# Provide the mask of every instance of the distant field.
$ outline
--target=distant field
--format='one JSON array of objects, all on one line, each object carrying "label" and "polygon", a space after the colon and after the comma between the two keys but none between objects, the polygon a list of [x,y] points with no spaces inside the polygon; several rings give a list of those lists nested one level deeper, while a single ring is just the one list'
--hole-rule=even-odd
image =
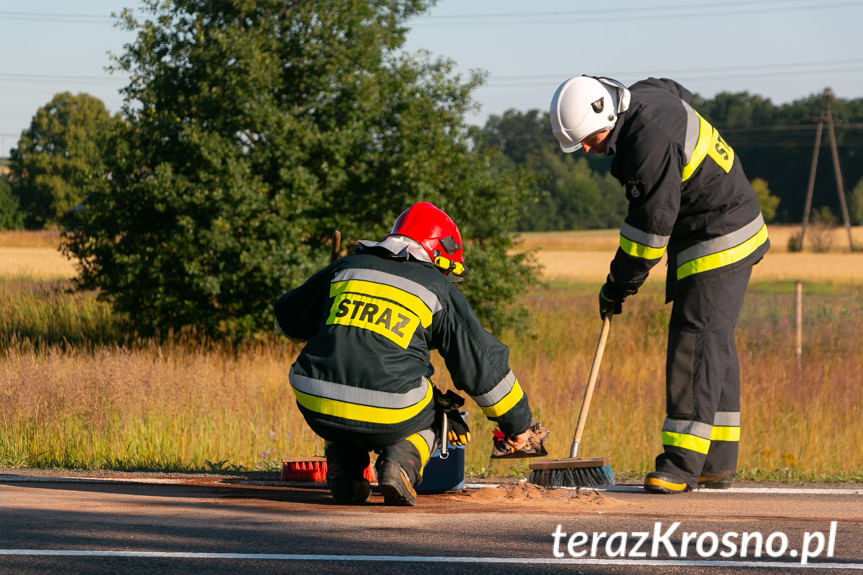
[{"label": "distant field", "polygon": [[56,248],[44,247],[0,247],[0,277],[23,277],[42,280],[67,279],[75,275],[74,265],[62,255]]},{"label": "distant field", "polygon": [[10,278],[15,277],[42,280],[68,279],[75,275],[74,265],[62,255],[58,250],[60,239],[59,233],[54,231],[0,231],[0,277]]},{"label": "distant field", "polygon": [[[772,245],[769,255],[755,268],[753,279],[759,281],[791,281],[800,280],[863,283],[863,252],[849,253],[846,231],[840,227],[833,229],[831,235],[832,251],[817,254],[810,249],[804,252],[790,253],[787,248],[789,236],[799,231],[799,226],[769,226]],[[608,272],[608,266],[620,239],[618,230],[592,230],[530,233],[522,234],[519,249],[539,249],[536,260],[544,267],[544,276],[547,280],[602,282]],[[0,233],[0,276],[23,276],[35,279],[66,279],[75,276],[74,265],[57,250],[60,239],[58,232],[36,232],[8,231]],[[660,263],[647,281],[653,283],[664,281],[664,263]],[[863,226],[852,227],[852,236],[856,244],[863,244]]]},{"label": "distant field", "polygon": [[[799,230],[799,226],[769,226],[772,249],[761,263],[756,266],[753,273],[753,281],[824,281],[842,283],[863,283],[863,252],[849,253],[847,237],[844,227],[832,230],[832,250],[825,253],[816,253],[810,250],[796,253],[789,252],[787,248],[789,237]],[[547,280],[604,282],[612,256],[619,242],[619,232],[615,230],[595,231],[526,233],[522,237],[521,249],[538,248],[537,260],[544,268],[544,276]],[[665,266],[662,261],[648,279],[648,283],[664,282]],[[863,242],[863,226],[852,228],[852,236],[856,244]]]},{"label": "distant field", "polygon": [[[554,251],[599,251],[616,249],[619,239],[619,229],[603,230],[536,232],[521,233],[522,242],[521,247],[525,249],[536,248]],[[772,253],[786,252],[790,237],[801,230],[800,225],[768,225],[772,246]],[[848,253],[848,239],[845,227],[836,227],[824,233],[826,241],[831,247],[830,252]],[[852,237],[856,244],[863,245],[863,226],[851,227]],[[806,237],[807,251],[811,251],[815,233],[810,225]]]},{"label": "distant field", "polygon": [[56,231],[0,231],[0,247],[13,247],[17,248],[21,247],[32,248],[55,248],[59,245],[60,239],[60,233]]}]

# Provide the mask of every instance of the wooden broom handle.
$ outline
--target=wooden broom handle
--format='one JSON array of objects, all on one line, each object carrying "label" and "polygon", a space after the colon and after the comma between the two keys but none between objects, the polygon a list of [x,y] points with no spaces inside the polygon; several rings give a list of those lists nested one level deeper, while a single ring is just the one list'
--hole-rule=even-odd
[{"label": "wooden broom handle", "polygon": [[609,333],[611,317],[609,313],[603,320],[602,326],[599,339],[594,356],[582,405],[579,414],[576,428],[570,452],[570,458],[576,458],[579,446],[586,422],[588,412],[598,375],[599,369]]},{"label": "wooden broom handle", "polygon": [[339,256],[341,239],[341,234],[339,230],[334,230],[332,236],[331,251],[330,260],[331,262],[335,261]]}]

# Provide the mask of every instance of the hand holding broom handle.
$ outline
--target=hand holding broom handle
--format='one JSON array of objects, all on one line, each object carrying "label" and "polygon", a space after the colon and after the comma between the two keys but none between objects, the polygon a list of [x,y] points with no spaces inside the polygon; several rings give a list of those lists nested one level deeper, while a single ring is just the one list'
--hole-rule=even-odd
[{"label": "hand holding broom handle", "polygon": [[590,403],[592,398],[602,358],[610,330],[610,323],[611,317],[609,313],[603,320],[600,336],[594,356],[582,405],[580,410],[569,457],[576,458],[583,431],[585,426]]}]

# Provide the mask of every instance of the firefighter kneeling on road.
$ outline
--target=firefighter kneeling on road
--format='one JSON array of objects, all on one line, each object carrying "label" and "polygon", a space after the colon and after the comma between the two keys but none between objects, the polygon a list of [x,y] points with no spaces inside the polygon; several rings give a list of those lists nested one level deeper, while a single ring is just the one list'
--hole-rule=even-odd
[{"label": "firefighter kneeling on road", "polygon": [[275,305],[276,326],[287,338],[307,342],[289,373],[300,411],[313,431],[326,440],[327,482],[336,504],[362,504],[370,495],[370,484],[363,476],[372,450],[378,454],[375,466],[379,488],[387,505],[414,505],[423,468],[441,441],[441,419],[450,415],[458,443],[469,442],[469,434],[454,409],[444,413],[435,406],[447,403],[431,383],[430,351],[436,348],[444,359],[455,387],[469,394],[489,419],[496,422],[512,449],[521,449],[528,440],[531,415],[528,399],[508,365],[509,349],[481,326],[464,297],[452,283],[465,274],[460,231],[447,214],[428,202],[419,202],[399,215],[389,235],[380,242],[361,241],[353,254],[338,259],[296,288],[282,295]]}]

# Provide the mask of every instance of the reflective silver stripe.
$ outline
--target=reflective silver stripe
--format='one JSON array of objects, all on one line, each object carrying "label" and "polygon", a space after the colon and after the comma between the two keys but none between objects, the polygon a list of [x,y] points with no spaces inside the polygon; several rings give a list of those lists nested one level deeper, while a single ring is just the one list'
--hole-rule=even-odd
[{"label": "reflective silver stripe", "polygon": [[361,240],[357,243],[365,247],[377,247],[385,249],[394,255],[406,258],[408,256],[420,261],[432,263],[432,260],[421,244],[406,236],[391,235],[380,242],[376,242],[369,240]]},{"label": "reflective silver stripe", "polygon": [[691,435],[709,440],[712,430],[712,425],[706,423],[686,420],[681,420],[666,418],[662,428],[662,431]]},{"label": "reflective silver stripe", "polygon": [[372,282],[387,285],[400,289],[413,295],[421,299],[433,314],[442,310],[442,305],[436,295],[430,290],[418,283],[402,277],[377,270],[366,269],[362,268],[350,268],[338,272],[334,277],[332,282],[354,280],[359,280]]},{"label": "reflective silver stripe", "polygon": [[684,165],[689,163],[696,148],[700,132],[700,119],[691,106],[681,99],[681,102],[687,114],[686,127],[686,133],[684,147]]},{"label": "reflective silver stripe", "polygon": [[486,407],[493,406],[504,398],[512,389],[516,381],[514,373],[510,370],[503,379],[498,382],[490,391],[478,396],[473,397],[474,401],[481,407]]},{"label": "reflective silver stripe", "polygon": [[714,426],[733,427],[740,427],[740,412],[716,412],[714,419]]},{"label": "reflective silver stripe", "polygon": [[625,222],[621,225],[620,234],[634,242],[653,248],[663,248],[667,246],[671,236],[666,236],[654,234],[650,234],[639,229]]},{"label": "reflective silver stripe", "polygon": [[428,446],[429,453],[433,452],[435,447],[436,437],[433,429],[427,429],[421,431],[417,433],[423,440]]},{"label": "reflective silver stripe", "polygon": [[758,233],[765,224],[761,212],[757,217],[743,227],[737,230],[719,237],[696,244],[680,252],[677,256],[676,262],[679,267],[688,262],[711,254],[718,253],[736,246],[751,238]]},{"label": "reflective silver stripe", "polygon": [[311,395],[353,404],[392,409],[400,409],[412,406],[423,400],[427,396],[429,382],[422,377],[416,388],[404,393],[393,393],[354,387],[312,378],[296,373],[292,366],[289,374],[290,384],[299,391]]}]

